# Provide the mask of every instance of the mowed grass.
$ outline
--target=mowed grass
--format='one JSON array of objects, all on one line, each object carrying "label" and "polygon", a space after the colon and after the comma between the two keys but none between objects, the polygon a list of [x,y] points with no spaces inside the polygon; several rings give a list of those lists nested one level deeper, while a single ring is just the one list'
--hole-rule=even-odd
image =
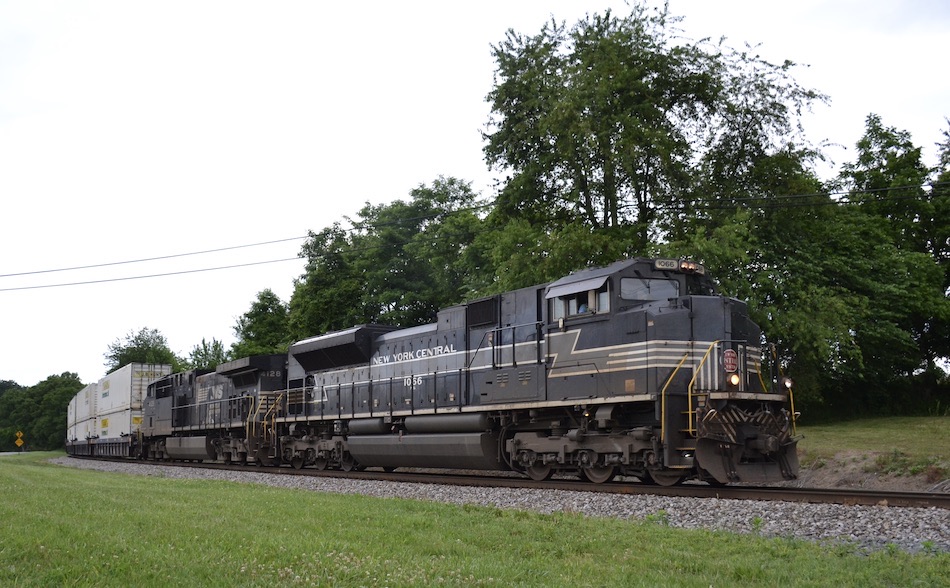
[{"label": "mowed grass", "polygon": [[868,453],[876,455],[876,460],[868,468],[883,473],[902,475],[925,473],[935,481],[946,478],[950,473],[950,417],[887,417],[843,422],[831,424],[798,427],[798,433],[805,436],[799,444],[802,466],[820,467],[823,462],[843,453]]},{"label": "mowed grass", "polygon": [[853,547],[716,532],[677,530],[664,526],[659,515],[652,522],[586,518],[569,512],[550,515],[479,507],[460,507],[417,501],[327,494],[234,483],[132,476],[66,468],[47,463],[55,454],[30,454],[0,458],[0,586],[602,586],[940,586],[950,574],[950,553],[908,554],[895,549],[863,554]]}]

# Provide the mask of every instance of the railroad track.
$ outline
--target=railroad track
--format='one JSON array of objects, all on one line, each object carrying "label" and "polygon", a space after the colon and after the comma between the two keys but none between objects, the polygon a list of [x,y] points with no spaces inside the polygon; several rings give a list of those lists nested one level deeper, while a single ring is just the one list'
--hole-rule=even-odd
[{"label": "railroad track", "polygon": [[[594,484],[565,476],[538,482],[515,475],[488,472],[477,475],[449,471],[411,470],[388,472],[376,470],[351,471],[304,469],[299,470],[287,467],[185,462],[150,462],[143,463],[173,467],[200,468],[233,471],[256,471],[279,475],[321,477],[477,487],[492,487],[557,490],[630,495],[646,495],[797,502],[852,505],[950,509],[950,493],[897,492],[847,489],[800,488],[784,487],[715,486],[699,483],[668,487],[645,484],[634,479],[620,479],[606,484]],[[82,458],[110,461],[130,461],[122,458]]]}]

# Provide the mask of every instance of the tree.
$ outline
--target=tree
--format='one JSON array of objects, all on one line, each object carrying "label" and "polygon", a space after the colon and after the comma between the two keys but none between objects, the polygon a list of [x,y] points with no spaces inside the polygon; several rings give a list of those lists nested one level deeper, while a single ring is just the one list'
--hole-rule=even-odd
[{"label": "tree", "polygon": [[[894,316],[894,328],[907,335],[911,343],[902,347],[885,347],[878,350],[884,365],[913,364],[894,371],[899,375],[914,376],[901,381],[905,385],[917,379],[910,387],[919,389],[924,403],[928,403],[935,390],[940,374],[938,359],[950,356],[950,301],[948,297],[948,256],[950,249],[950,199],[939,183],[942,165],[947,161],[946,145],[939,145],[941,164],[932,171],[922,163],[920,148],[914,145],[908,132],[884,125],[879,115],[871,114],[866,118],[866,131],[857,144],[857,160],[844,165],[839,178],[841,185],[849,189],[848,198],[865,213],[882,220],[889,236],[905,257],[901,266],[879,268],[913,285],[904,298],[894,301],[897,307],[884,307],[884,311]],[[905,354],[902,363],[892,356],[896,352]]]},{"label": "tree", "polygon": [[[923,219],[924,228],[923,232],[929,239],[928,249],[943,273],[943,282],[942,287],[945,297],[950,297],[950,129],[944,129],[943,134],[944,140],[938,144],[938,164],[932,171],[931,189],[928,195],[933,211],[932,217]],[[950,326],[945,322],[942,332],[932,329],[934,351],[945,360],[950,356]],[[945,321],[950,321],[950,317],[944,316]],[[950,127],[950,120],[946,121]]]},{"label": "tree", "polygon": [[228,361],[229,357],[221,342],[213,338],[210,344],[203,338],[200,344],[195,346],[190,354],[186,364],[187,367],[193,369],[212,369],[219,365]]},{"label": "tree", "polygon": [[17,387],[8,389],[0,398],[0,451],[17,451],[15,434],[19,431],[30,449],[37,450],[50,450],[62,448],[66,435],[66,420],[68,403],[83,386],[77,374],[69,372],[52,376],[34,386],[27,388]]},{"label": "tree", "polygon": [[129,331],[124,341],[118,339],[108,346],[105,356],[106,373],[110,373],[115,370],[130,363],[168,364],[172,366],[174,371],[180,371],[184,363],[168,346],[166,338],[157,330],[144,327],[137,332]]},{"label": "tree", "polygon": [[481,226],[476,207],[476,196],[469,183],[453,178],[439,177],[429,186],[421,185],[411,191],[409,202],[398,200],[388,204],[376,206],[367,205],[359,213],[360,219],[354,222],[351,236],[353,269],[358,272],[363,286],[361,304],[368,322],[408,326],[433,322],[437,313],[442,307],[462,301],[479,284],[474,281],[481,273],[470,271],[479,264],[478,253],[471,246]]},{"label": "tree", "polygon": [[7,391],[19,389],[20,387],[16,382],[9,380],[0,380],[0,399]]},{"label": "tree", "polygon": [[[939,145],[941,162],[936,169],[930,170],[922,162],[921,149],[913,144],[908,132],[885,126],[879,116],[872,114],[867,117],[865,135],[857,142],[857,161],[845,165],[840,177],[841,184],[849,189],[849,198],[868,214],[884,219],[894,242],[903,250],[928,255],[933,265],[922,264],[918,271],[925,275],[909,276],[915,282],[918,295],[907,319],[907,329],[913,331],[929,367],[933,367],[937,357],[950,355],[950,341],[947,334],[950,330],[950,301],[946,299],[948,286],[947,272],[950,257],[950,199],[940,184],[941,168],[950,157],[946,153],[947,146]],[[935,271],[941,275],[928,278]],[[935,185],[929,185],[931,176]]]},{"label": "tree", "polygon": [[297,282],[290,304],[290,321],[296,337],[304,337],[361,324],[378,323],[409,327],[433,321],[439,308],[460,302],[474,292],[487,289],[490,282],[482,279],[493,274],[475,241],[482,227],[477,197],[469,184],[458,179],[440,177],[429,186],[422,185],[411,191],[409,201],[398,200],[382,205],[367,204],[350,220],[353,229],[345,230],[337,223],[309,237],[300,254],[308,260],[306,272]]},{"label": "tree", "polygon": [[291,332],[299,339],[355,325],[371,322],[362,302],[363,288],[361,279],[351,260],[351,245],[348,235],[339,222],[335,223],[317,233],[310,232],[300,254],[307,262],[305,273],[296,282],[289,306],[289,320]]},{"label": "tree", "polygon": [[[933,225],[928,232],[931,236],[931,248],[933,256],[946,273],[945,288],[950,290],[950,128],[943,131],[943,141],[937,144],[938,150],[938,165],[932,170],[931,201],[934,207]],[[945,120],[950,127],[950,119]]]},{"label": "tree", "polygon": [[857,160],[845,164],[839,177],[841,186],[849,190],[850,199],[860,204],[867,212],[887,219],[899,244],[912,250],[932,253],[935,245],[933,237],[928,231],[935,223],[933,205],[925,190],[930,170],[922,162],[921,149],[913,144],[909,133],[885,126],[878,115],[870,114],[866,119],[866,132],[857,143]]},{"label": "tree", "polygon": [[250,309],[238,319],[234,329],[237,341],[231,345],[230,357],[237,359],[250,356],[286,352],[291,342],[288,320],[288,307],[272,290],[266,289],[258,293],[257,299],[252,304]]},{"label": "tree", "polygon": [[[583,237],[578,244],[588,251],[600,240],[612,242],[611,252],[629,255],[648,252],[690,207],[689,195],[697,185],[696,165],[705,154],[708,167],[732,182],[731,198],[740,188],[736,180],[759,158],[783,146],[803,107],[822,96],[797,85],[791,78],[792,61],[775,66],[751,54],[682,40],[674,27],[680,18],[670,16],[665,7],[654,11],[636,3],[629,16],[620,19],[610,14],[589,16],[570,29],[552,21],[536,36],[526,37],[509,30],[505,41],[492,48],[497,65],[496,84],[488,98],[492,105],[484,152],[489,165],[512,173],[498,197],[494,216],[527,220],[540,246],[561,241],[559,233],[568,225],[584,224],[594,239]],[[549,251],[542,251],[548,261],[557,262]]]}]

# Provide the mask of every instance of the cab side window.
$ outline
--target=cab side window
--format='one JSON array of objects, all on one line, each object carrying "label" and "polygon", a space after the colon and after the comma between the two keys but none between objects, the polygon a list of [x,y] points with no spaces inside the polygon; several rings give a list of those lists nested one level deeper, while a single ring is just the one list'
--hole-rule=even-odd
[{"label": "cab side window", "polygon": [[603,314],[609,312],[610,308],[609,281],[598,289],[594,290],[587,290],[568,294],[549,300],[551,321],[555,322],[562,318],[595,314]]}]

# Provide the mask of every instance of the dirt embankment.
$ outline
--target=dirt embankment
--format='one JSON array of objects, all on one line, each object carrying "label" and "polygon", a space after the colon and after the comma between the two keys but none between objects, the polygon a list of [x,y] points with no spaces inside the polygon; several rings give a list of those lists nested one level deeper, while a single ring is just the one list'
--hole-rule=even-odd
[{"label": "dirt embankment", "polygon": [[879,462],[879,454],[871,452],[858,452],[851,451],[839,453],[832,459],[820,458],[812,460],[806,459],[802,461],[798,480],[787,484],[793,486],[823,488],[861,488],[871,490],[950,493],[950,481],[945,470],[931,467],[919,472],[889,473]]}]

